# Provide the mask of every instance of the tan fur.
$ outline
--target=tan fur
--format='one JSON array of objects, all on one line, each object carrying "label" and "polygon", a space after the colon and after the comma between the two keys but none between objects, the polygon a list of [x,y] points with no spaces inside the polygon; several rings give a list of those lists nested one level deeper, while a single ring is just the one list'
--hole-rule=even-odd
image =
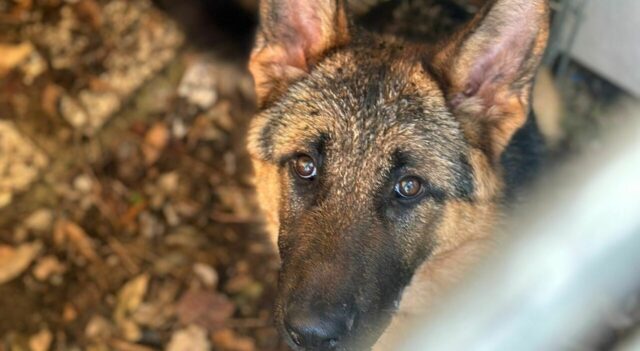
[{"label": "tan fur", "polygon": [[[263,0],[260,5],[261,18],[271,18],[274,7],[291,7],[291,9],[282,9],[281,13],[286,13],[290,16],[292,25],[282,31],[276,31],[260,30],[250,60],[249,68],[254,78],[259,106],[263,106],[285,90],[287,85],[304,75],[328,50],[345,43],[349,41],[348,22],[345,10],[335,0],[318,0],[314,2],[308,2],[304,1],[278,4],[275,0]],[[288,38],[297,32],[299,38],[292,40]]]},{"label": "tan fur", "polygon": [[411,283],[404,291],[400,307],[389,326],[374,347],[372,351],[393,351],[401,341],[405,339],[413,324],[433,307],[434,303],[450,289],[460,282],[476,262],[480,259],[493,247],[495,226],[498,221],[500,210],[496,205],[493,197],[498,193],[502,185],[495,173],[491,172],[486,158],[477,150],[471,160],[474,169],[486,171],[478,173],[477,183],[481,185],[478,189],[479,203],[472,205],[462,202],[452,203],[448,205],[444,215],[444,220],[438,234],[441,243],[432,257],[417,270]]},{"label": "tan fur", "polygon": [[533,95],[532,99],[533,109],[536,113],[538,124],[548,144],[552,148],[558,145],[564,136],[564,131],[562,125],[565,109],[560,92],[548,67],[543,67],[538,73],[534,87]]},{"label": "tan fur", "polygon": [[[454,40],[446,42],[435,57],[434,65],[450,86],[448,94],[453,100],[460,100],[455,107],[459,113],[474,120],[479,114],[489,118],[484,140],[490,144],[484,147],[497,159],[504,149],[515,132],[524,125],[530,110],[530,84],[524,84],[532,80],[545,49],[549,34],[547,25],[539,23],[530,24],[531,21],[547,21],[549,9],[547,1],[534,0],[514,6],[508,1],[493,1],[490,12],[484,17],[478,16],[466,30],[460,31]],[[487,56],[501,66],[486,68],[483,61],[476,62],[481,56]],[[500,31],[511,37],[507,43],[496,43]],[[509,32],[516,32],[515,28],[527,28],[532,33],[515,35]],[[478,86],[476,81],[478,75],[487,75],[486,81]],[[534,36],[533,49],[529,42],[521,40],[523,37]],[[499,72],[491,72],[501,67],[510,67]],[[523,58],[523,51],[532,51]],[[528,71],[520,72],[521,67],[525,67]],[[474,35],[467,39],[473,29]],[[506,18],[510,24],[504,24]]]},{"label": "tan fur", "polygon": [[[463,278],[470,268],[493,244],[495,229],[503,210],[501,202],[505,191],[505,172],[499,159],[516,132],[525,124],[529,112],[532,81],[548,36],[546,0],[494,0],[471,24],[443,45],[433,49],[351,30],[339,0],[266,0],[261,10],[263,21],[250,63],[261,110],[251,123],[248,148],[253,161],[258,197],[273,241],[286,251],[275,318],[283,329],[287,305],[298,303],[307,307],[320,301],[330,308],[341,304],[343,291],[358,302],[362,314],[391,305],[388,299],[405,287],[398,310],[375,350],[389,350],[394,340],[401,338],[405,323],[414,316],[427,312],[440,295]],[[431,193],[424,200],[409,206],[394,197],[389,183],[398,172],[411,172],[428,180]],[[301,184],[290,167],[298,154],[316,156],[322,182]],[[403,282],[392,294],[382,280]],[[354,254],[364,256],[369,264],[353,261]],[[384,278],[392,268],[399,275]],[[274,10],[282,23],[272,22]],[[385,222],[388,216],[396,222]],[[505,24],[505,17],[514,21]]]}]

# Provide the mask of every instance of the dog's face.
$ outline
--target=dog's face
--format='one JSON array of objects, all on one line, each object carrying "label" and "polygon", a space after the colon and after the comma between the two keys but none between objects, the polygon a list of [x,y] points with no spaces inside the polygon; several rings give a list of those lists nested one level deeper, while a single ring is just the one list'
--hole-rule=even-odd
[{"label": "dog's face", "polygon": [[[341,2],[328,0],[314,1],[274,0],[263,3],[261,32],[251,62],[261,109],[252,124],[249,141],[262,203],[277,233],[282,265],[276,319],[292,347],[304,350],[329,350],[371,346],[386,324],[418,267],[436,253],[454,249],[460,242],[474,239],[474,229],[489,221],[500,193],[500,171],[497,161],[508,140],[527,118],[529,82],[542,51],[540,41],[546,39],[544,30],[527,30],[527,46],[515,46],[522,54],[501,59],[492,38],[475,35],[454,40],[433,51],[349,30]],[[526,5],[522,16],[545,15],[546,7],[534,1],[535,5]],[[509,4],[524,1],[499,1],[482,16],[510,9]],[[472,26],[482,29],[482,20]],[[492,72],[493,65],[503,66]]]}]

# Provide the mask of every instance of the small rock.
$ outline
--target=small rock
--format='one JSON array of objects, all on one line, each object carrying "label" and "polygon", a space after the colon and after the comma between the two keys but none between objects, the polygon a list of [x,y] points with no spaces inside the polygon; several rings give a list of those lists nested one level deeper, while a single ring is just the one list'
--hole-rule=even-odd
[{"label": "small rock", "polygon": [[78,96],[85,109],[89,115],[88,125],[85,126],[87,131],[91,133],[95,132],[99,128],[121,107],[121,103],[120,99],[116,93],[108,91],[102,92],[96,92],[88,90],[85,90],[80,92]]},{"label": "small rock", "polygon": [[181,139],[183,138],[188,134],[188,130],[183,120],[179,118],[175,118],[171,123],[171,131],[173,136],[177,139]]},{"label": "small rock", "polygon": [[186,328],[174,332],[166,350],[169,351],[207,351],[211,349],[211,346],[207,338],[206,331],[202,328],[195,325],[191,325]]},{"label": "small rock", "polygon": [[80,129],[85,128],[88,123],[88,117],[87,113],[79,103],[73,98],[67,95],[63,95],[60,101],[60,112],[63,117],[70,124],[75,128]]},{"label": "small rock", "polygon": [[216,81],[208,64],[204,62],[196,62],[187,68],[178,88],[178,95],[184,98],[190,103],[197,106],[202,109],[205,110],[212,106],[217,100],[217,93],[215,89]]},{"label": "small rock", "polygon": [[176,172],[169,172],[171,173],[166,173],[160,176],[158,180],[158,185],[161,191],[166,194],[171,194],[175,193],[178,188],[179,182],[179,174]]},{"label": "small rock", "polygon": [[53,338],[52,332],[47,329],[44,329],[39,332],[31,337],[29,340],[29,345],[30,351],[47,351],[50,349]]},{"label": "small rock", "polygon": [[93,181],[91,177],[85,174],[79,174],[73,181],[73,187],[78,191],[84,194],[90,193],[93,187]]},{"label": "small rock", "polygon": [[166,221],[169,226],[176,226],[180,224],[180,218],[177,213],[174,207],[169,203],[167,203],[163,208],[163,213]]},{"label": "small rock", "polygon": [[62,263],[54,256],[49,255],[42,258],[38,261],[33,271],[34,276],[40,281],[45,281],[49,279],[53,275],[63,274],[66,271],[67,267]]},{"label": "small rock", "polygon": [[140,233],[143,237],[148,238],[154,238],[160,236],[164,231],[164,226],[161,221],[148,211],[143,211],[139,216],[139,223]]},{"label": "small rock", "polygon": [[215,288],[218,282],[219,278],[218,274],[214,268],[209,265],[202,263],[195,263],[193,267],[193,271],[202,283],[206,286],[210,288]]},{"label": "small rock", "polygon": [[34,232],[44,232],[51,229],[54,217],[53,213],[50,209],[42,208],[30,214],[24,222],[26,228]]}]

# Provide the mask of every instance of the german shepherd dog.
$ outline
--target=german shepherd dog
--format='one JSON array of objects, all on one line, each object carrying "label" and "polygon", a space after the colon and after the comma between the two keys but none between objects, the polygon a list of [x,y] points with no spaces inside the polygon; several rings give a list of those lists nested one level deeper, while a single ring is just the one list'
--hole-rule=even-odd
[{"label": "german shepherd dog", "polygon": [[532,83],[548,40],[549,7],[546,0],[491,0],[466,27],[438,45],[427,46],[369,33],[351,24],[343,0],[263,0],[260,9],[260,25],[249,65],[254,81],[259,110],[250,127],[248,146],[254,166],[258,197],[277,245],[282,262],[275,318],[281,333],[294,350],[341,350],[384,348],[405,317],[425,312],[444,289],[456,281],[491,246],[499,219],[513,195],[537,166],[542,140],[530,108]]}]

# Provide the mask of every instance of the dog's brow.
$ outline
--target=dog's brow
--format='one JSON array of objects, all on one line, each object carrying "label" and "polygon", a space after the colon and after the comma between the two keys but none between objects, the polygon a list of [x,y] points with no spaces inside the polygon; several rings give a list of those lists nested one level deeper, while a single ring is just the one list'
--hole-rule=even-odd
[{"label": "dog's brow", "polygon": [[299,145],[295,147],[295,149],[285,151],[284,153],[279,155],[278,159],[278,163],[282,165],[295,156],[301,154],[308,154],[317,158],[324,156],[326,145],[330,139],[329,135],[325,133],[321,133],[315,137],[310,137],[300,141]]}]

